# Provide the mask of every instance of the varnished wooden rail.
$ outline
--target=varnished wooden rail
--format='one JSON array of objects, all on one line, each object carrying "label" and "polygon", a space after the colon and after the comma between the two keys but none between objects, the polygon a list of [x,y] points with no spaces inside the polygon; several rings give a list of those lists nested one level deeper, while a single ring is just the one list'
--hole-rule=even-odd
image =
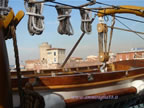
[{"label": "varnished wooden rail", "polygon": [[[39,81],[38,80],[38,85],[34,88],[37,89],[56,89],[69,89],[74,88],[89,87],[93,87],[95,86],[108,84],[113,83],[120,82],[118,81],[133,80],[139,78],[143,78],[144,76],[144,68],[140,68],[140,69],[125,71],[114,72],[100,73],[94,73],[92,74],[93,80],[91,81],[88,80],[88,76],[87,74],[73,75],[66,75],[51,77],[52,76],[46,77],[38,77]],[[23,82],[24,84],[27,81],[31,80],[31,78],[25,78]],[[11,81],[13,82],[13,84],[12,82],[14,88],[17,87],[16,83],[14,83],[13,81],[17,82],[16,81],[16,79]],[[34,78],[33,81],[35,80]]]},{"label": "varnished wooden rail", "polygon": [[[128,87],[130,88],[126,88],[110,91],[101,93],[89,95],[87,96],[81,96],[80,98],[76,97],[75,98],[67,99],[65,100],[66,106],[66,108],[74,108],[80,106],[85,106],[85,104],[90,104],[88,103],[94,104],[94,102],[99,102],[105,100],[104,95],[105,97],[108,96],[113,96],[112,100],[113,99],[114,101],[116,96],[118,100],[120,97],[121,96],[133,94],[136,94],[137,91],[135,87]],[[110,98],[108,99],[106,100],[108,100],[112,99]],[[87,100],[86,97],[89,97]],[[95,96],[95,100],[94,98]],[[103,96],[103,100],[102,98]]]}]

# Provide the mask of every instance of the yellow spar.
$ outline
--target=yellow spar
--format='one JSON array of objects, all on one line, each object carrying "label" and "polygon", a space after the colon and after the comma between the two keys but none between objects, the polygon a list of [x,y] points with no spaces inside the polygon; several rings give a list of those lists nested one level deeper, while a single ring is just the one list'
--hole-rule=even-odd
[{"label": "yellow spar", "polygon": [[120,6],[117,8],[114,7],[101,10],[98,11],[98,17],[102,17],[106,15],[113,15],[119,13],[127,13],[134,14],[138,16],[144,17],[144,7],[134,6],[126,5],[122,5],[124,6]]}]

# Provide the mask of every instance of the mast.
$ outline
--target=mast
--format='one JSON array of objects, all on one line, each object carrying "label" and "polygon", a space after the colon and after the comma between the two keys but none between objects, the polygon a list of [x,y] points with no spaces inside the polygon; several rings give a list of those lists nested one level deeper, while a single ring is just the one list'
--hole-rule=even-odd
[{"label": "mast", "polygon": [[[2,28],[0,26],[0,70],[1,68],[0,73],[0,108],[12,108],[13,104],[12,106],[12,92],[11,88],[10,77],[9,64],[7,51],[5,42],[4,37],[4,32]],[[2,20],[0,20],[0,25],[2,22]]]},{"label": "mast", "polygon": [[[13,108],[12,97],[12,93],[10,77],[9,63],[8,58],[7,50],[5,40],[10,39],[13,37],[13,31],[14,33],[16,28],[16,27],[23,17],[24,16],[24,12],[23,11],[19,11],[16,15],[15,17],[13,10],[11,9],[8,15],[7,16],[1,15],[0,16],[0,70],[1,68],[0,73],[0,108]],[[15,28],[15,29],[11,29],[12,27]]]}]

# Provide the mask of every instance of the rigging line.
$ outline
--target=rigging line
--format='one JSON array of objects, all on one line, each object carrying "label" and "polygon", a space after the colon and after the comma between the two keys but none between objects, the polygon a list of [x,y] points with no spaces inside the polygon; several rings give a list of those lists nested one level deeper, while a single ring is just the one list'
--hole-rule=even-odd
[{"label": "rigging line", "polygon": [[73,7],[71,8],[78,9],[85,9],[80,7],[75,6],[62,3],[53,1],[48,1],[50,2],[61,5],[66,6]]},{"label": "rigging line", "polygon": [[[99,8],[88,8],[84,9],[83,7],[83,10],[90,10],[88,11],[94,10],[98,10],[109,9],[113,9],[111,8],[105,8],[107,7],[103,8],[97,7]],[[43,4],[46,6],[52,7],[56,7],[56,5]],[[66,6],[68,7],[61,7],[63,8],[72,9],[76,9],[71,7]]]},{"label": "rigging line", "polygon": [[[117,21],[130,30],[133,31],[132,29],[125,24],[121,22],[121,21],[116,18],[115,18]],[[133,32],[142,39],[144,40],[144,38],[136,32]]]},{"label": "rigging line", "polygon": [[[71,7],[74,9],[80,9],[89,10],[93,12],[98,13],[104,14],[104,13],[96,11],[97,10],[93,10],[80,7],[70,5],[58,2],[50,1],[48,1],[56,4],[57,4],[66,6]],[[130,18],[120,16],[116,15],[114,16],[118,18],[119,18],[133,21],[141,23],[144,23],[144,21],[137,20]],[[111,14],[110,16],[112,16]]]},{"label": "rigging line", "polygon": [[11,26],[10,29],[12,34],[13,42],[14,49],[15,59],[16,68],[18,83],[18,89],[20,100],[20,108],[22,106],[23,96],[23,92],[22,83],[21,72],[19,60],[19,52],[17,44],[16,31],[14,30],[16,30],[14,26]]},{"label": "rigging line", "polygon": [[130,32],[136,32],[136,33],[144,35],[144,32],[141,32],[132,30],[121,28],[116,27],[106,26],[109,28],[113,28],[119,30]]},{"label": "rigging line", "polygon": [[[129,10],[140,11],[139,9],[126,8],[117,6],[104,3],[100,2],[98,2],[96,1],[97,4],[101,4],[106,6],[110,6],[116,8],[128,9]],[[90,1],[92,0],[88,0],[86,1]]]},{"label": "rigging line", "polygon": [[56,5],[55,5],[43,4],[46,6],[52,7],[56,7]]},{"label": "rigging line", "polygon": [[[132,19],[130,18],[118,16],[115,16],[115,17],[123,19],[129,20],[141,23],[144,23],[144,21]],[[112,15],[111,14],[111,16],[112,16]]]}]

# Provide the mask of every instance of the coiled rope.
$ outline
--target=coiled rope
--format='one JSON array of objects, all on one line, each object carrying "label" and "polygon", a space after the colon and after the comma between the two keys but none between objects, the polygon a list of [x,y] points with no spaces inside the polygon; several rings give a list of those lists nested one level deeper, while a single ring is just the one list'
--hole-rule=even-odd
[{"label": "coiled rope", "polygon": [[92,17],[92,15],[91,11],[86,10],[82,9],[80,9],[81,21],[81,28],[82,32],[89,33],[92,31],[91,21]]},{"label": "coiled rope", "polygon": [[43,96],[42,96],[38,93],[34,91],[32,84],[28,82],[29,83],[26,83],[24,91],[23,102],[21,108],[44,108],[45,106],[45,104]]},{"label": "coiled rope", "polygon": [[44,29],[44,16],[42,16],[43,7],[43,3],[30,3],[28,2],[34,1],[36,0],[25,0],[24,2],[25,8],[27,12],[26,14],[29,15],[28,22],[28,28],[29,32],[33,37],[34,34],[38,35],[42,34],[42,33]]},{"label": "coiled rope", "polygon": [[59,25],[57,30],[59,34],[64,35],[62,34],[68,35],[69,35],[69,36],[74,34],[74,32],[72,26],[70,22],[70,16],[71,18],[70,14],[72,10],[70,9],[64,9],[63,6],[59,6],[61,5],[57,6],[56,5],[57,14],[58,12],[58,17]]},{"label": "coiled rope", "polygon": [[0,0],[0,15],[7,15],[10,10],[10,8],[8,6],[8,0]]}]

